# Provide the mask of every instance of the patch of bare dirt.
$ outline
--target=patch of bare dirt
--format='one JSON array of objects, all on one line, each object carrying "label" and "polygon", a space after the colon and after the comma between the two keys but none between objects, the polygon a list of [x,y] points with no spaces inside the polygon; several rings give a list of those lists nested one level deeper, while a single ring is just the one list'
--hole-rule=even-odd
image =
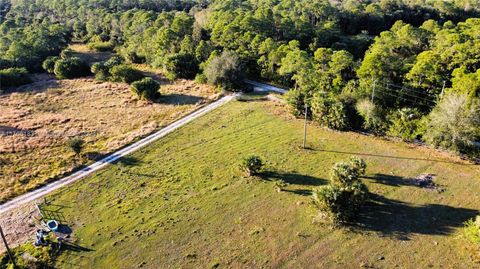
[{"label": "patch of bare dirt", "polygon": [[[37,223],[40,216],[38,211],[33,204],[31,204],[9,212],[0,215],[0,224],[4,232],[8,243],[10,247],[14,247],[19,245],[27,241],[33,241]],[[3,244],[0,244],[0,253],[4,253],[5,249]]]}]

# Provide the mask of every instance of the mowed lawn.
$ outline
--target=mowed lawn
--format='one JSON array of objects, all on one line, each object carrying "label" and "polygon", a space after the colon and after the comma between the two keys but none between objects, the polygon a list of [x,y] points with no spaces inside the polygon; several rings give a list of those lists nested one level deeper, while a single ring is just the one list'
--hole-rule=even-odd
[{"label": "mowed lawn", "polygon": [[[218,109],[87,179],[76,183],[49,197],[53,204],[65,206],[60,209],[61,219],[73,229],[73,237],[80,248],[63,252],[56,263],[59,268],[276,268],[358,268],[362,266],[378,268],[473,268],[479,265],[473,263],[466,249],[467,245],[460,235],[463,222],[478,214],[480,195],[480,168],[432,150],[354,133],[338,133],[309,124],[308,131],[309,150],[302,150],[303,122],[290,117],[283,105],[267,101],[234,102]],[[362,210],[362,216],[351,227],[336,229],[314,222],[318,213],[311,201],[311,189],[327,183],[331,167],[335,162],[347,159],[353,155],[364,158],[368,164],[366,181],[373,195],[372,202]],[[258,154],[268,162],[261,177],[247,178],[239,167],[242,158],[250,154]],[[423,173],[436,174],[435,182],[444,188],[443,192],[421,188],[413,184],[412,178]],[[286,183],[283,192],[277,189]]]}]

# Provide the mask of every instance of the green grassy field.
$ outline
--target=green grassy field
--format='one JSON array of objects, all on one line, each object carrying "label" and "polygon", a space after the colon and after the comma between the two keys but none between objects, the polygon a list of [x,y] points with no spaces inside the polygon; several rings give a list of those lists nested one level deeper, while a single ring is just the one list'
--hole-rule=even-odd
[{"label": "green grassy field", "polygon": [[[312,267],[335,268],[358,268],[362,266],[378,268],[423,268],[430,267],[472,268],[476,267],[465,248],[465,242],[459,235],[463,222],[477,214],[480,191],[479,168],[431,150],[353,133],[332,132],[315,126],[309,126],[309,150],[301,149],[303,122],[288,116],[283,105],[265,101],[239,102],[235,101],[209,114],[110,167],[49,197],[53,204],[64,205],[59,210],[60,218],[73,229],[73,236],[79,246],[63,252],[55,265],[60,268],[168,268],[278,268],[307,268]],[[318,213],[311,201],[310,192],[312,188],[327,183],[331,166],[338,161],[346,159],[353,155],[364,158],[368,165],[365,181],[374,195],[369,205],[362,209],[362,215],[354,225],[340,229],[333,229],[313,221]],[[249,154],[260,154],[268,163],[261,177],[247,178],[239,167],[241,159]],[[436,174],[435,181],[446,190],[442,192],[423,189],[413,184],[411,178],[423,173]],[[277,189],[279,179],[288,184],[282,192]]]}]

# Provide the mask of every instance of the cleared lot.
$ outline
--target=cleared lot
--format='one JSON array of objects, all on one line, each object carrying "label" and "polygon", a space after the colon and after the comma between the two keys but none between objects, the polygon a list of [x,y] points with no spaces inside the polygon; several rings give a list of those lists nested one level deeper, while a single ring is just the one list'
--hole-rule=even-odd
[{"label": "cleared lot", "polygon": [[[219,96],[211,87],[197,85],[191,81],[180,80],[173,83],[163,81],[161,90],[163,97],[153,104],[133,99],[127,84],[104,82],[97,82],[91,79],[59,80],[42,78],[38,82],[18,88],[17,92],[0,95],[0,173],[2,177],[0,184],[0,202],[13,197],[63,175],[81,164],[89,163],[105,154],[121,147],[181,117]],[[86,142],[82,154],[78,157],[67,145],[67,141],[74,137],[80,137]]]},{"label": "cleared lot", "polygon": [[[465,250],[465,242],[458,235],[464,221],[478,214],[478,202],[480,190],[479,168],[428,149],[352,133],[338,133],[311,126],[309,130],[310,150],[300,149],[303,127],[302,122],[288,116],[283,105],[253,99],[256,101],[231,103],[192,123],[164,139],[121,160],[113,166],[50,197],[53,204],[62,205],[61,213],[65,223],[72,227],[74,240],[85,250],[78,252],[64,252],[57,262],[57,267],[135,267],[141,265],[148,268],[170,267],[193,268],[212,266],[241,267],[299,267],[356,268],[360,266],[417,268],[450,266],[460,268],[471,268],[475,266]],[[313,221],[318,213],[311,203],[310,189],[327,183],[331,165],[352,155],[356,155],[365,159],[368,165],[366,182],[374,196],[355,224],[347,229],[332,230]],[[265,171],[259,178],[247,178],[238,166],[244,156],[253,153],[258,154],[268,161]],[[425,173],[435,174],[435,181],[443,191],[421,188],[414,184],[413,178]],[[285,190],[277,192],[280,185]]]}]

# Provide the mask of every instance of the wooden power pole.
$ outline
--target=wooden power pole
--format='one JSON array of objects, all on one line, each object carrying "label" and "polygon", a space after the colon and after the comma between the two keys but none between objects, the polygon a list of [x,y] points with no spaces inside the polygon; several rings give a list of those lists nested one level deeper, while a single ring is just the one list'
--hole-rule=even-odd
[{"label": "wooden power pole", "polygon": [[309,105],[305,104],[305,111],[304,115],[305,113],[304,128],[304,134],[303,145],[303,149],[307,148],[306,147],[307,130],[307,118],[308,110],[308,106]]},{"label": "wooden power pole", "polygon": [[12,262],[13,268],[17,268],[14,258],[9,247],[1,226],[0,227],[0,234],[2,238],[4,244],[10,260]]}]

